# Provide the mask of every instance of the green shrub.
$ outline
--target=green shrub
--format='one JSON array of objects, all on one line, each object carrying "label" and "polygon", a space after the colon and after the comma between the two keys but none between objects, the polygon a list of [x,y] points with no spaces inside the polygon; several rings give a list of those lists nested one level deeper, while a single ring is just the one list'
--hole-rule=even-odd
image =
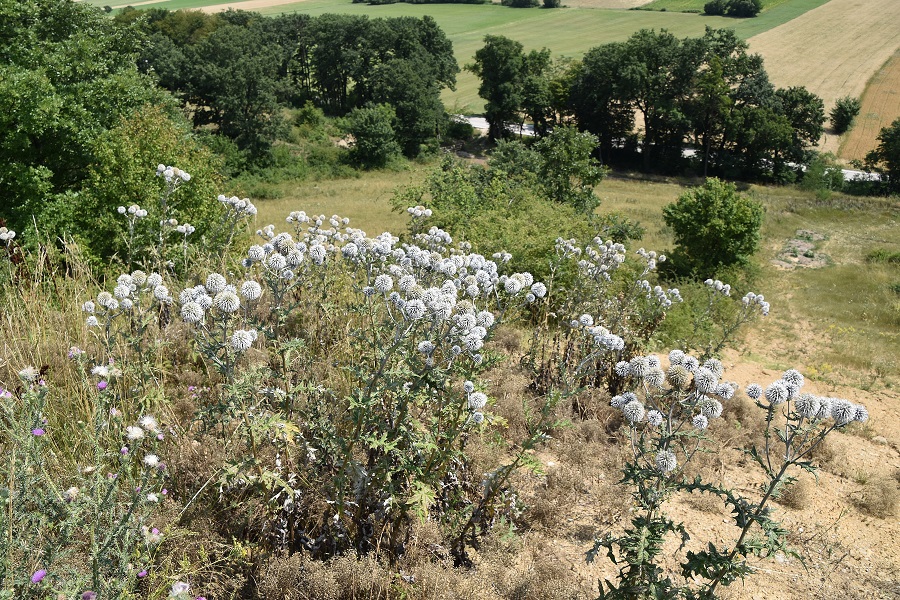
[{"label": "green shrub", "polygon": [[501,5],[516,8],[531,8],[538,7],[540,4],[539,0],[501,0]]},{"label": "green shrub", "polygon": [[670,256],[673,271],[686,275],[691,274],[703,278],[716,273],[723,267],[746,264],[758,248],[764,209],[760,203],[740,195],[733,184],[710,178],[702,186],[694,188],[682,194],[676,202],[668,205],[663,210],[664,220],[673,231],[676,247]]},{"label": "green shrub", "polygon": [[891,251],[884,248],[878,248],[869,252],[866,256],[866,262],[872,263],[891,264],[900,264],[900,251]]},{"label": "green shrub", "polygon": [[705,4],[704,9],[704,13],[708,15],[724,15],[726,8],[726,4],[725,0],[713,0]]},{"label": "green shrub", "polygon": [[861,109],[861,103],[859,99],[848,96],[838,99],[834,107],[830,112],[830,116],[832,127],[837,134],[843,134],[850,128],[854,120],[858,115]]},{"label": "green shrub", "polygon": [[396,116],[393,108],[387,105],[381,104],[369,107],[354,109],[348,117],[348,131],[356,139],[351,151],[351,158],[355,163],[367,168],[384,167],[393,158],[400,155],[400,147],[397,142],[393,122]]}]

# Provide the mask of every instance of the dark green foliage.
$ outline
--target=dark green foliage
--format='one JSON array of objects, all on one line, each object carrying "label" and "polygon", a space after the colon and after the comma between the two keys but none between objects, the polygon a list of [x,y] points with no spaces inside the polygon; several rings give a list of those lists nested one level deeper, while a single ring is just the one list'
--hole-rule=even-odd
[{"label": "dark green foliage", "polygon": [[506,127],[508,123],[518,122],[517,115],[523,100],[521,84],[521,76],[524,60],[523,47],[521,43],[502,36],[488,35],[484,38],[485,45],[475,53],[475,63],[465,66],[481,79],[479,95],[486,100],[485,116],[489,124],[489,137],[494,140],[510,136]]},{"label": "dark green foliage", "polygon": [[560,127],[538,141],[534,147],[541,158],[537,177],[547,197],[553,201],[572,206],[579,213],[592,214],[600,202],[593,189],[605,176],[606,170],[591,156],[599,141],[591,133],[583,133],[572,127]]},{"label": "dark green foliage", "polygon": [[810,161],[800,183],[800,188],[816,192],[821,197],[827,198],[832,191],[841,191],[845,183],[841,165],[837,162],[835,157],[829,153],[815,155],[814,159]]},{"label": "dark green foliage", "polygon": [[835,133],[842,134],[849,130],[855,118],[859,115],[861,108],[861,102],[858,98],[848,97],[839,98],[830,113],[832,127]]},{"label": "dark green foliage", "polygon": [[384,167],[391,159],[399,154],[400,150],[393,125],[396,117],[393,109],[389,105],[380,104],[368,107],[355,109],[350,114],[348,118],[349,123],[348,127],[349,133],[356,139],[351,151],[351,156],[354,162],[367,168]]},{"label": "dark green foliage", "polygon": [[539,0],[501,0],[501,5],[516,8],[532,8],[540,6]]},{"label": "dark green foliage", "polygon": [[543,0],[542,7],[548,9],[557,8],[561,8],[561,0]]},{"label": "dark green foliage", "polygon": [[866,262],[872,263],[891,264],[896,264],[900,265],[900,251],[891,251],[884,248],[879,248],[869,252],[866,256]]},{"label": "dark green foliage", "polygon": [[758,248],[764,210],[761,203],[738,194],[733,184],[710,178],[700,187],[694,188],[683,194],[675,203],[667,205],[663,210],[664,220],[673,231],[676,248],[669,256],[671,268],[682,274],[692,274],[701,278],[709,277],[722,268],[747,263]]},{"label": "dark green foliage", "polygon": [[883,189],[889,193],[900,193],[900,119],[897,119],[889,126],[882,129],[878,137],[879,145],[867,154],[865,162],[867,168],[878,173],[881,178]]},{"label": "dark green foliage", "polygon": [[761,0],[712,0],[704,5],[704,13],[708,15],[724,15],[744,18],[757,16],[762,8],[762,4]]},{"label": "dark green foliage", "polygon": [[24,232],[33,229],[31,216],[41,211],[45,203],[58,195],[78,191],[85,185],[89,166],[96,161],[96,144],[99,137],[116,125],[121,117],[146,104],[171,103],[171,98],[154,87],[151,79],[139,73],[134,63],[141,35],[132,28],[122,26],[107,18],[101,10],[90,5],[52,0],[23,0],[4,3],[0,19],[0,178],[0,218],[5,218],[11,228]]}]

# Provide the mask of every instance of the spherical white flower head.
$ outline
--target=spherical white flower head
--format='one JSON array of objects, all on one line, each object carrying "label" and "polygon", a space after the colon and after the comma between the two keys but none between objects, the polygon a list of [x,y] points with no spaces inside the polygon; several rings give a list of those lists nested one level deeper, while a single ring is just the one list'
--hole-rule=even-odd
[{"label": "spherical white flower head", "polygon": [[830,417],[831,413],[831,409],[834,399],[825,397],[821,397],[819,400],[819,408],[817,412],[813,418],[813,420],[821,420]]},{"label": "spherical white flower head", "polygon": [[695,429],[699,430],[703,430],[707,429],[708,425],[708,418],[701,414],[697,414],[692,419],[692,425]]},{"label": "spherical white flower head", "polygon": [[147,466],[153,468],[159,465],[160,461],[157,455],[153,454],[147,454],[143,459],[143,463]]},{"label": "spherical white flower head", "polygon": [[105,308],[109,309],[111,304],[115,301],[112,295],[109,292],[103,291],[98,294],[97,299],[97,304]]},{"label": "spherical white flower head", "polygon": [[622,378],[628,377],[630,374],[630,366],[629,362],[625,361],[618,361],[614,367],[615,374]]},{"label": "spherical white flower head", "polygon": [[864,422],[868,421],[869,417],[869,413],[865,406],[861,405],[856,405],[855,408],[854,421],[859,422]]},{"label": "spherical white flower head", "polygon": [[468,400],[468,405],[470,410],[477,411],[482,409],[486,406],[487,402],[487,397],[485,393],[479,392],[474,392],[469,395]]},{"label": "spherical white flower head", "polygon": [[235,293],[228,291],[224,291],[217,294],[216,295],[213,300],[213,305],[219,310],[225,313],[232,313],[236,311],[240,308],[240,300]]},{"label": "spherical white flower head", "polygon": [[710,358],[703,363],[703,367],[709,370],[714,373],[717,378],[723,376],[724,368],[720,360],[714,358]]},{"label": "spherical white flower head", "polygon": [[126,436],[128,440],[132,441],[136,441],[142,439],[145,435],[144,431],[141,427],[137,426],[126,426]]},{"label": "spherical white flower head", "polygon": [[736,384],[728,383],[721,383],[716,387],[715,394],[718,396],[726,400],[730,400],[733,396],[735,392]]},{"label": "spherical white flower head", "polygon": [[622,407],[623,414],[628,421],[632,423],[640,422],[645,417],[645,410],[643,405],[638,400],[632,400]]},{"label": "spherical white flower head", "polygon": [[750,383],[745,389],[745,393],[751,400],[756,400],[762,396],[763,391],[761,385],[754,383]]},{"label": "spherical white flower head", "polygon": [[145,430],[150,431],[154,433],[159,433],[160,429],[157,420],[153,416],[149,415],[144,415],[139,421],[139,425]]},{"label": "spherical white flower head", "polygon": [[417,345],[417,349],[421,354],[429,355],[433,353],[436,347],[434,343],[430,341],[426,340],[421,342]]},{"label": "spherical white flower head", "polygon": [[477,317],[472,314],[467,313],[465,314],[457,314],[454,320],[458,328],[464,331],[468,331],[473,328],[477,325]]},{"label": "spherical white flower head", "polygon": [[582,327],[589,327],[593,326],[594,322],[593,317],[589,314],[583,314],[579,317],[578,322]]},{"label": "spherical white flower head", "polygon": [[546,285],[540,282],[536,282],[531,287],[531,293],[537,298],[541,298],[545,297],[547,293]]},{"label": "spherical white flower head", "polygon": [[376,277],[374,283],[374,287],[376,291],[382,294],[388,293],[393,287],[393,278],[386,274],[381,274]]},{"label": "spherical white flower head", "polygon": [[166,302],[169,298],[169,292],[166,286],[162,285],[157,285],[153,290],[153,294],[155,298],[161,302]]},{"label": "spherical white flower head", "polygon": [[259,283],[252,281],[245,281],[241,287],[241,294],[247,301],[255,301],[261,297],[262,289]]},{"label": "spherical white flower head", "polygon": [[114,296],[120,299],[124,299],[129,297],[131,293],[130,287],[126,285],[117,285],[114,289]]},{"label": "spherical white flower head", "polygon": [[483,423],[485,419],[484,414],[480,412],[473,412],[471,415],[471,420],[477,425]]},{"label": "spherical white flower head", "polygon": [[656,367],[650,369],[644,379],[647,384],[653,387],[660,388],[662,387],[665,381],[665,374],[660,368]]},{"label": "spherical white flower head", "polygon": [[811,420],[816,420],[818,414],[820,409],[820,402],[818,398],[812,394],[805,393],[799,395],[795,401],[794,410],[802,417]]},{"label": "spherical white flower head", "polygon": [[494,325],[495,321],[495,317],[493,313],[489,311],[479,311],[476,316],[476,322],[478,326],[485,328],[490,328]]},{"label": "spherical white flower head", "polygon": [[646,376],[650,368],[649,363],[646,357],[637,356],[632,358],[629,364],[629,371],[631,375],[636,378],[642,378]]},{"label": "spherical white flower head", "polygon": [[82,310],[83,312],[92,313],[95,311],[95,304],[91,301],[86,301],[82,306]]},{"label": "spherical white flower head", "polygon": [[692,377],[690,372],[680,364],[673,364],[675,365],[670,365],[666,372],[667,379],[670,385],[678,389],[687,389],[691,382]]},{"label": "spherical white flower head", "polygon": [[705,367],[700,367],[694,374],[694,380],[696,389],[698,393],[705,394],[714,393],[718,385],[718,378],[711,370]]},{"label": "spherical white flower head", "polygon": [[236,330],[231,337],[231,347],[236,352],[244,352],[250,348],[254,340],[253,335],[248,330]]},{"label": "spherical white flower head", "polygon": [[515,295],[519,293],[522,289],[523,285],[521,280],[513,277],[508,277],[504,283],[504,289],[507,294],[511,295]]},{"label": "spherical white flower head", "polygon": [[325,247],[321,244],[318,244],[310,246],[308,254],[315,265],[322,265],[326,259],[327,251]]},{"label": "spherical white flower head", "polygon": [[16,232],[5,227],[0,227],[0,241],[9,243],[16,236]]},{"label": "spherical white flower head", "polygon": [[465,393],[470,394],[475,390],[473,382],[466,380],[463,387]]},{"label": "spherical white flower head", "polygon": [[156,287],[162,284],[162,277],[157,273],[151,273],[146,280],[147,287],[151,288],[151,289]]},{"label": "spherical white flower head", "polygon": [[765,388],[765,399],[774,406],[782,404],[788,400],[789,396],[789,392],[783,381],[776,381]]},{"label": "spherical white flower head", "polygon": [[227,283],[226,277],[218,273],[212,273],[208,275],[205,283],[205,287],[208,292],[212,294],[216,294],[224,290]]},{"label": "spherical white flower head", "polygon": [[188,594],[189,594],[190,590],[190,586],[188,583],[179,581],[174,583],[171,588],[169,596],[173,598]]},{"label": "spherical white flower head", "polygon": [[125,206],[120,206],[117,208],[117,212],[121,215],[125,215],[127,212],[127,210]]},{"label": "spherical white flower head", "polygon": [[681,366],[687,370],[692,373],[696,372],[700,367],[699,360],[692,356],[687,355],[686,354],[681,363]]},{"label": "spherical white flower head", "polygon": [[611,398],[610,402],[610,406],[614,408],[623,408],[630,400],[623,395],[616,395]]},{"label": "spherical white flower head", "polygon": [[668,450],[660,450],[655,457],[655,466],[656,470],[664,474],[667,474],[676,470],[677,466],[677,460],[675,454]]},{"label": "spherical white flower head", "polygon": [[109,311],[115,311],[119,309],[120,305],[119,301],[115,299],[112,299],[107,302],[107,306],[106,306]]},{"label": "spherical white flower head", "polygon": [[413,299],[405,303],[403,310],[403,312],[407,320],[414,321],[421,319],[425,316],[426,310],[425,304],[420,299]]},{"label": "spherical white flower head", "polygon": [[97,327],[99,326],[99,322],[96,316],[92,315],[90,315],[86,320],[86,325],[89,327]]},{"label": "spherical white flower head", "polygon": [[836,426],[840,427],[846,425],[854,420],[856,416],[856,406],[850,402],[842,399],[836,399],[832,402],[831,409],[831,417],[834,419]]},{"label": "spherical white flower head", "polygon": [[722,404],[716,399],[708,397],[704,397],[699,404],[702,415],[711,420],[718,418],[722,415],[723,408]]},{"label": "spherical white flower head", "polygon": [[661,412],[657,410],[651,410],[647,412],[647,421],[650,426],[654,427],[658,427],[662,425],[664,418]]}]

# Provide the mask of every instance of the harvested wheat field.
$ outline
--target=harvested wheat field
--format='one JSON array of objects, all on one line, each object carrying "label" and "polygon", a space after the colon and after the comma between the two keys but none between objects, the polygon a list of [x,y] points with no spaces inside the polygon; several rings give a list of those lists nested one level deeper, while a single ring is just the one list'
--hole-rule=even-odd
[{"label": "harvested wheat field", "polygon": [[[778,87],[803,86],[823,98],[828,112],[839,97],[861,95],[870,77],[893,55],[900,45],[900,3],[896,0],[832,0],[826,4],[784,24],[749,39],[751,50],[762,55],[772,82]],[[826,135],[822,149],[834,152],[838,151],[839,137]]]},{"label": "harvested wheat field", "polygon": [[891,124],[895,119],[900,118],[900,50],[873,76],[862,97],[862,108],[851,129],[844,137],[838,156],[847,160],[861,159],[877,145],[877,138],[881,129]]}]

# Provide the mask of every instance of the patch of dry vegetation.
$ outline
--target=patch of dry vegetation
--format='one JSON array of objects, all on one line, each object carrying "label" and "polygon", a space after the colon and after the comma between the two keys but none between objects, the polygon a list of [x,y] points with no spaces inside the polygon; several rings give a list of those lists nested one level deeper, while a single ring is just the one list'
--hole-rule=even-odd
[{"label": "patch of dry vegetation", "polygon": [[[894,0],[832,0],[782,25],[748,39],[750,50],[764,56],[766,69],[772,82],[778,87],[803,86],[823,99],[828,112],[839,97],[861,95],[869,79],[896,51],[900,42],[897,25],[900,20],[900,4]],[[837,152],[839,140],[838,136],[827,136],[821,148],[827,151]]]},{"label": "patch of dry vegetation", "polygon": [[847,160],[862,160],[868,152],[874,149],[878,144],[877,138],[882,128],[889,126],[895,119],[900,118],[900,52],[898,50],[870,80],[861,98],[862,107],[851,128],[843,137],[838,156]]}]

